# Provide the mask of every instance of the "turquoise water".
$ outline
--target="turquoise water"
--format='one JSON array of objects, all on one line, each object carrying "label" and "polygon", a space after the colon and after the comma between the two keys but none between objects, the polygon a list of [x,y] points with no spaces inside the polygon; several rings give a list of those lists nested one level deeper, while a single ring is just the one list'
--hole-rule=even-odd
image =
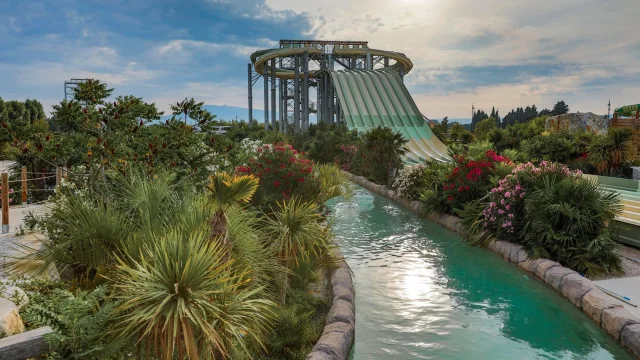
[{"label": "turquoise water", "polygon": [[355,274],[356,296],[356,338],[352,354],[354,360],[392,359],[632,359],[629,355],[569,302],[513,265],[487,250],[467,246],[459,236],[429,221],[420,219],[412,213],[384,198],[358,188],[351,203],[336,199],[328,204],[333,211],[333,227],[348,263]]}]

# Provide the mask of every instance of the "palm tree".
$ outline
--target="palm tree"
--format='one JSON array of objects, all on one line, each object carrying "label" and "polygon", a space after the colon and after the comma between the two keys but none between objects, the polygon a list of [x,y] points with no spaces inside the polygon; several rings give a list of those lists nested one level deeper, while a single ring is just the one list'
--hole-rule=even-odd
[{"label": "palm tree", "polygon": [[[321,217],[314,202],[303,203],[293,197],[291,200],[276,204],[278,209],[272,209],[272,213],[265,217],[263,228],[268,239],[272,241],[272,245],[279,256],[285,268],[288,268],[291,260],[295,261],[300,257],[307,258],[311,256],[319,257],[327,253],[328,245],[326,229],[321,226],[320,221]],[[281,305],[285,304],[286,298],[287,282],[286,279],[281,294]]]},{"label": "palm tree", "polygon": [[223,244],[228,245],[228,232],[227,230],[228,220],[225,214],[226,208],[233,204],[249,202],[258,188],[259,181],[254,175],[233,176],[225,172],[220,172],[210,177],[208,188],[214,211],[214,215],[211,221],[211,235],[212,239],[221,239]]},{"label": "palm tree", "polygon": [[632,143],[633,134],[631,130],[626,128],[611,128],[608,133],[611,149],[611,164],[612,170],[618,170],[622,164],[632,158],[634,153]]},{"label": "palm tree", "polygon": [[187,122],[187,115],[193,112],[198,112],[204,104],[203,102],[196,103],[192,97],[191,99],[185,98],[184,100],[176,103],[176,105],[170,105],[173,115],[177,115],[184,114],[185,125]]}]

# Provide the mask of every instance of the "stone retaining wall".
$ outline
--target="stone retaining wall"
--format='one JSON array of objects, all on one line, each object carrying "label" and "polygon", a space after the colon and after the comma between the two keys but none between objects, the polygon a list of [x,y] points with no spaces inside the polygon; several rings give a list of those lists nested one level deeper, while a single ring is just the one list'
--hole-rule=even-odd
[{"label": "stone retaining wall", "polygon": [[326,319],[326,324],[322,335],[313,348],[311,353],[305,358],[308,360],[347,360],[354,340],[355,332],[355,289],[353,283],[351,271],[344,259],[343,255],[337,247],[333,253],[334,258],[338,260],[337,267],[331,270],[329,285],[332,304]]},{"label": "stone retaining wall", "polygon": [[[621,302],[599,290],[591,280],[583,277],[573,270],[563,267],[559,263],[546,259],[529,260],[526,251],[519,245],[504,241],[494,241],[487,247],[492,251],[500,255],[506,260],[516,265],[550,286],[581,310],[619,343],[640,359],[640,320],[626,310]],[[400,198],[396,192],[384,186],[373,183],[361,176],[345,173],[350,180],[373,192],[388,198],[404,206],[419,215],[423,215],[421,202]],[[430,220],[439,224],[464,236],[465,234],[461,221],[458,217],[445,214],[431,213],[426,217]]]}]

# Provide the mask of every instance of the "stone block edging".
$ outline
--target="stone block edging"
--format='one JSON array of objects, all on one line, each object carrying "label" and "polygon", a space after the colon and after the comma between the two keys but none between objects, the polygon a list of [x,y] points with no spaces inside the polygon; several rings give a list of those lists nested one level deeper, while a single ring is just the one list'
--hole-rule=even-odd
[{"label": "stone block edging", "polygon": [[333,257],[338,260],[335,268],[330,270],[329,282],[331,305],[322,335],[306,358],[306,360],[347,360],[355,337],[355,290],[353,282],[351,270],[345,261],[340,249],[336,247],[333,251]]},{"label": "stone block edging", "polygon": [[[494,240],[489,244],[488,249],[521,268],[536,278],[550,286],[582,311],[607,333],[640,360],[640,320],[624,308],[622,302],[604,293],[590,280],[556,262],[546,259],[529,260],[526,251],[519,245],[504,241]],[[394,190],[375,184],[363,177],[344,172],[349,180],[367,189],[404,206],[419,216],[424,216],[421,203],[399,197]],[[466,237],[460,218],[449,214],[429,213],[426,218]]]}]

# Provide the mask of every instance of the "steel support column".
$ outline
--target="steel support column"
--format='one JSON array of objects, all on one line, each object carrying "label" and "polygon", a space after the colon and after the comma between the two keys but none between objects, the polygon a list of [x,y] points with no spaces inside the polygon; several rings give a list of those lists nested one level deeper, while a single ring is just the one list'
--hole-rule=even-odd
[{"label": "steel support column", "polygon": [[284,110],[285,105],[284,102],[285,98],[284,95],[284,91],[286,91],[286,86],[285,79],[278,79],[279,85],[279,118],[278,116],[279,122],[279,128],[278,126],[279,131],[283,132],[284,133],[285,132],[284,123],[284,117],[285,119]]},{"label": "steel support column", "polygon": [[402,81],[404,80],[404,68],[402,64],[399,64],[399,75]]},{"label": "steel support column", "polygon": [[275,59],[271,59],[271,115],[271,128],[277,131],[276,124],[276,110],[277,112],[276,105],[276,78],[275,76],[276,72]]},{"label": "steel support column", "polygon": [[326,72],[323,76],[323,104],[324,102],[323,110],[324,114],[323,118],[323,122],[327,123],[328,125],[329,121],[329,92],[328,75]]},{"label": "steel support column", "polygon": [[251,126],[253,123],[253,108],[252,99],[253,101],[252,92],[252,65],[250,62],[248,65],[248,116],[249,116],[248,120],[248,124]]},{"label": "steel support column", "polygon": [[329,109],[329,124],[333,124],[334,122],[334,93],[332,81],[330,74],[327,74],[328,84],[328,89],[329,105],[328,103]]},{"label": "steel support column", "polygon": [[302,106],[302,130],[307,131],[309,124],[309,64],[309,60],[308,53],[306,50],[303,55],[303,71],[304,75],[303,79],[302,92],[303,97]]},{"label": "steel support column", "polygon": [[384,57],[384,67],[386,67],[384,68],[389,67],[389,59],[388,57]]},{"label": "steel support column", "polygon": [[264,75],[263,73],[264,83],[264,129],[268,131],[269,119],[269,80],[267,67],[265,65]]},{"label": "steel support column", "polygon": [[335,123],[340,123],[340,104],[336,95],[335,104],[335,113],[336,111],[335,118]]},{"label": "steel support column", "polygon": [[300,129],[300,57],[296,55],[294,63],[295,70],[294,75],[294,133],[298,133]]},{"label": "steel support column", "polygon": [[369,52],[367,52],[367,63],[366,68],[369,70],[373,70],[372,60],[371,53]]}]

